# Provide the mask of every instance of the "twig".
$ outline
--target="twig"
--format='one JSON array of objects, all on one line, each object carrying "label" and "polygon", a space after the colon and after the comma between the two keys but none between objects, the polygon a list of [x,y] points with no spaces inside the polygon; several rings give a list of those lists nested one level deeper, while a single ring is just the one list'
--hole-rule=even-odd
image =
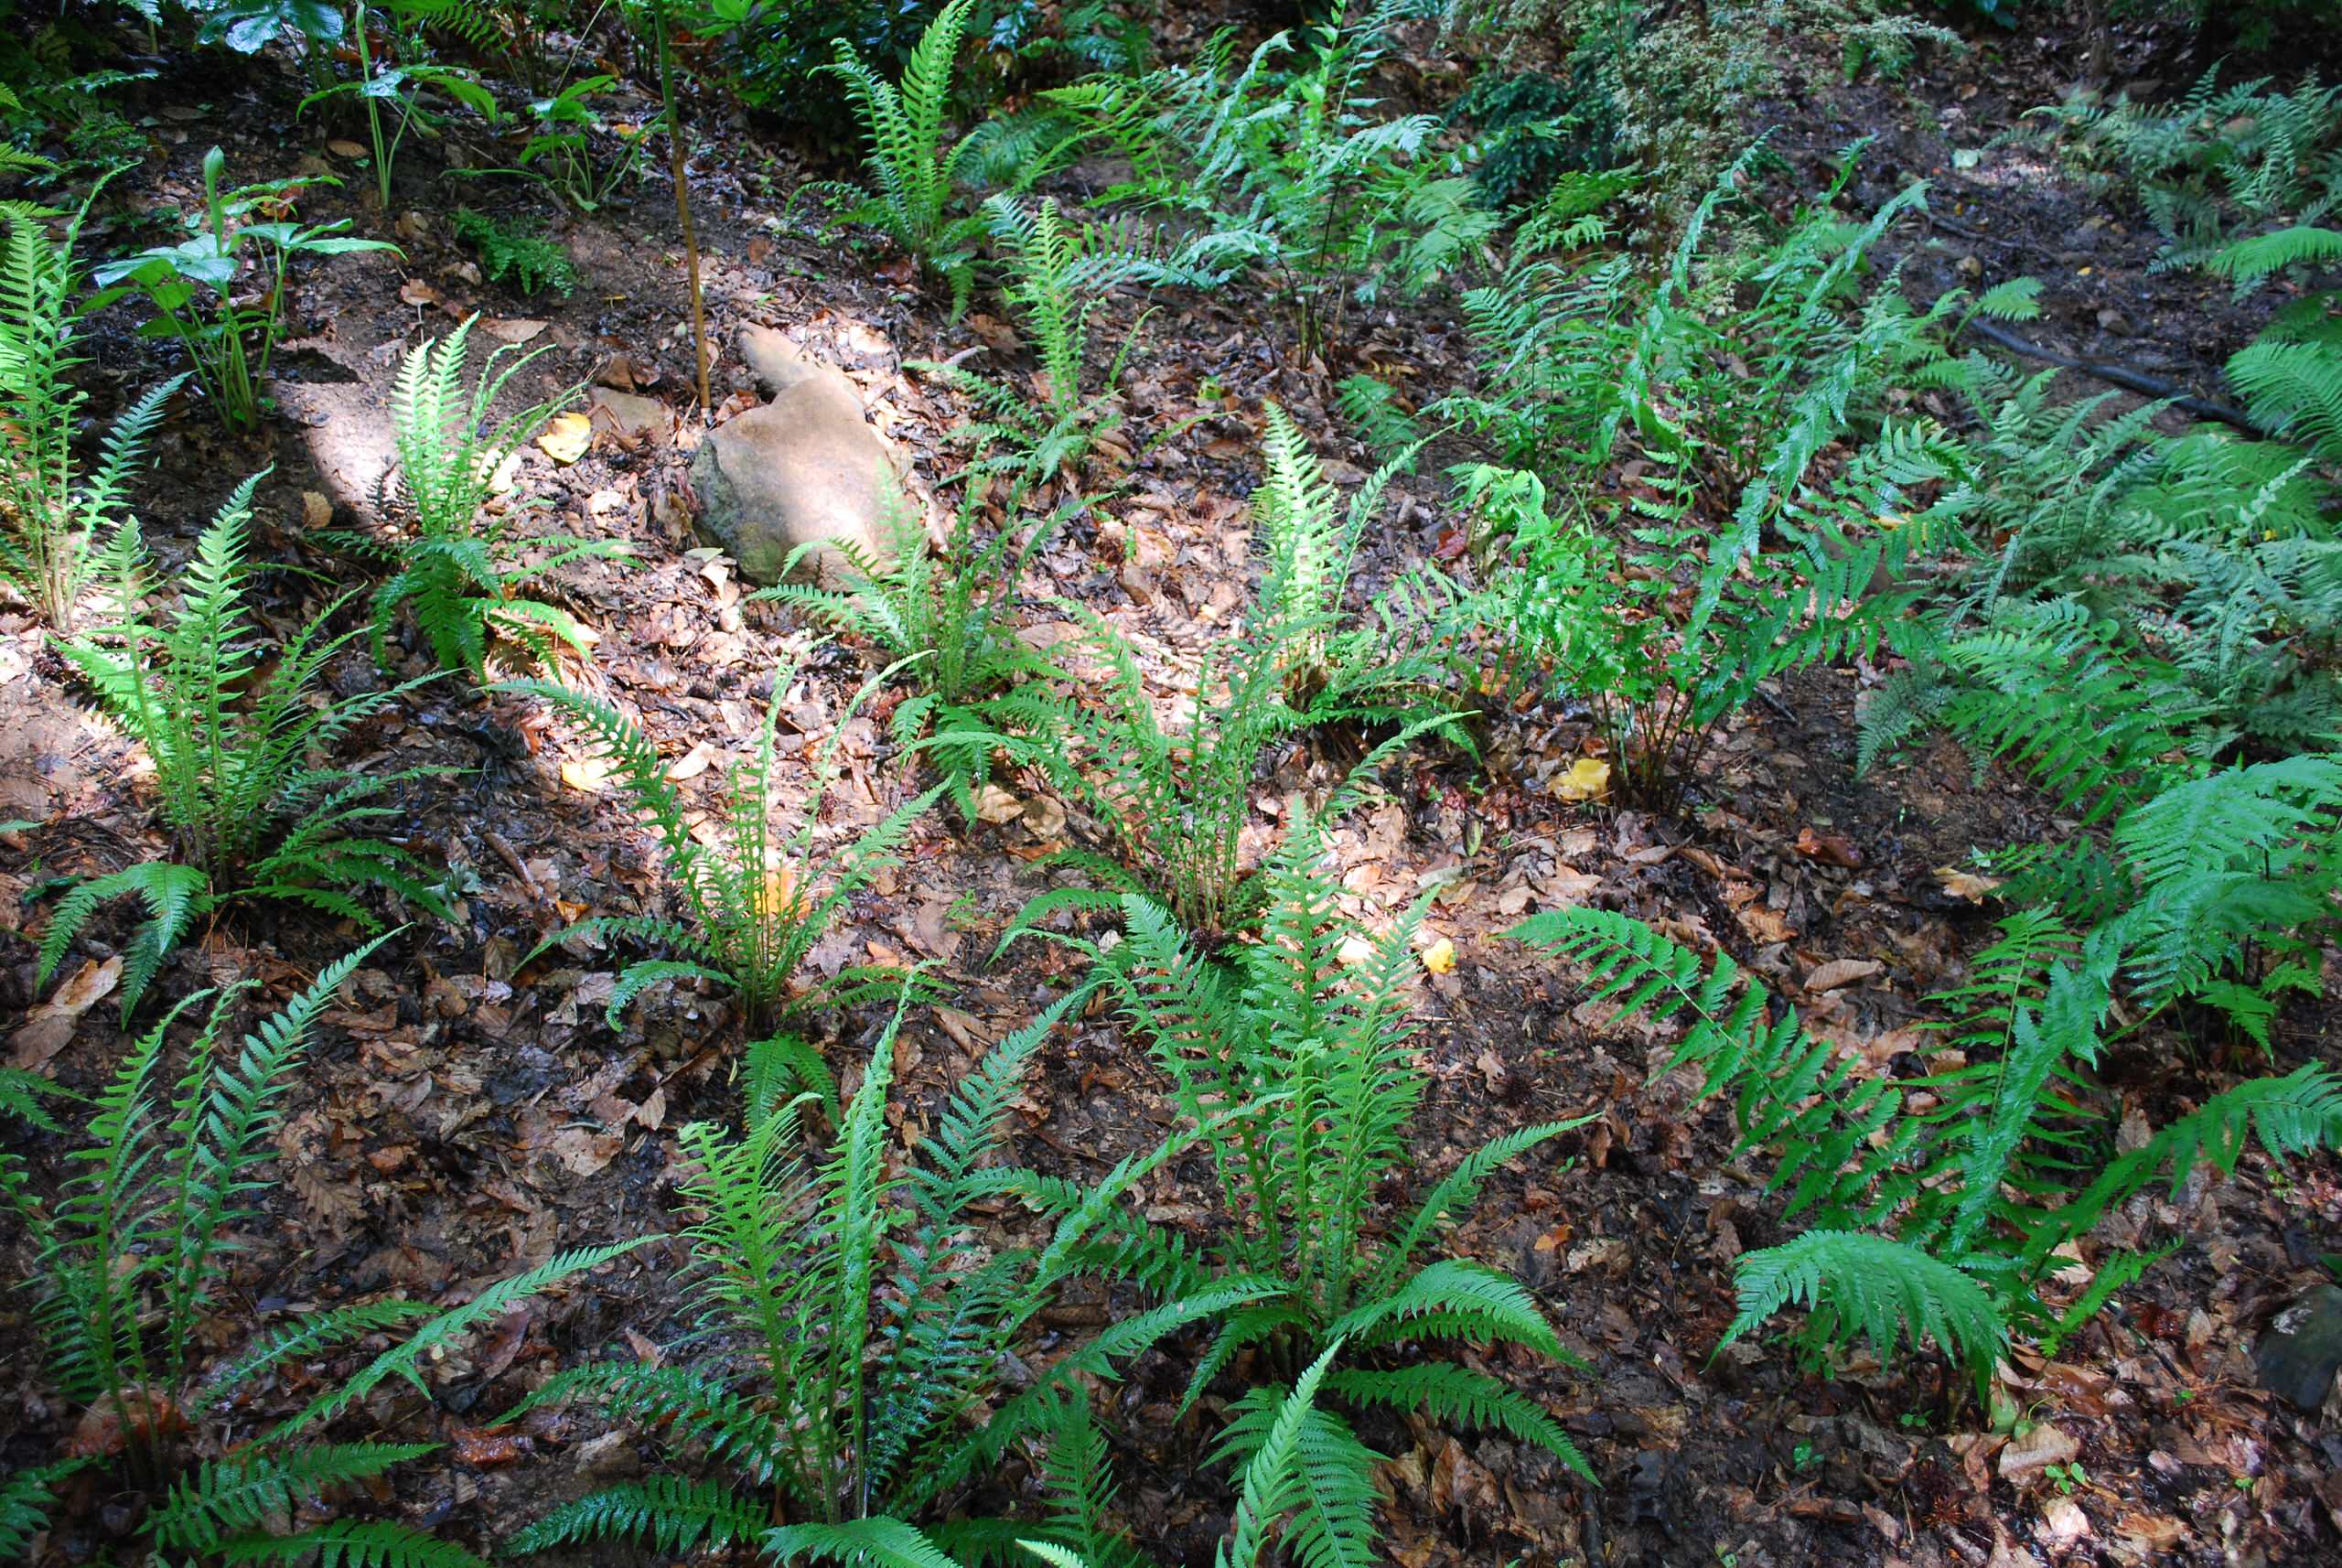
[{"label": "twig", "polygon": [[1968,320],[1968,328],[2010,352],[2099,379],[2143,396],[2170,400],[2175,406],[2201,417],[2225,423],[2257,436],[2269,434],[2243,410],[2187,393],[2184,384],[2152,376],[2130,367],[2115,363],[2079,360],[2026,341],[1987,319],[1978,316]]}]

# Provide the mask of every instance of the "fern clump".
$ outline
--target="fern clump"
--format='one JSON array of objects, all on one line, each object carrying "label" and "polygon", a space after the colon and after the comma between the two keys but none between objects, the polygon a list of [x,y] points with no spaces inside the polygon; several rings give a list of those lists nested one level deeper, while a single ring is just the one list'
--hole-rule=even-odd
[{"label": "fern clump", "polygon": [[973,282],[973,262],[986,220],[980,215],[954,211],[958,188],[985,148],[983,139],[970,134],[943,145],[953,73],[975,0],[950,0],[935,16],[910,52],[898,81],[889,81],[840,38],[835,60],[826,69],[838,78],[866,136],[870,189],[827,181],[809,188],[842,220],[878,229],[951,289],[955,311],[964,304]]},{"label": "fern clump", "polygon": [[[1015,1185],[1007,1172],[983,1166],[1037,1052],[1069,1007],[1064,1000],[988,1051],[904,1163],[887,1118],[900,1006],[876,1046],[858,1090],[839,1113],[833,1144],[818,1160],[800,1153],[802,1101],[752,1090],[742,1131],[697,1122],[681,1133],[693,1170],[682,1190],[699,1217],[690,1230],[691,1288],[704,1325],[692,1355],[670,1362],[608,1361],[559,1374],[523,1406],[574,1401],[700,1444],[718,1478],[659,1477],[590,1495],[534,1522],[508,1543],[520,1552],[607,1540],[639,1541],[665,1551],[753,1543],[778,1559],[830,1558],[907,1564],[944,1563],[955,1531],[978,1539],[986,1532],[969,1520],[938,1528],[944,1507],[1022,1437],[1059,1425],[1081,1378],[1113,1379],[1117,1365],[1183,1325],[1267,1294],[1262,1284],[1227,1285],[1120,1322],[1056,1359],[1014,1396],[999,1398],[998,1373],[1062,1283],[1089,1267],[1091,1240],[1109,1226],[1132,1226],[1121,1200],[1187,1144],[1191,1133],[1123,1162],[1075,1199],[1040,1244],[973,1244],[983,1200]],[[770,1080],[753,1050],[750,1085]]]},{"label": "fern clump", "polygon": [[606,915],[562,929],[541,942],[531,957],[560,943],[603,937],[632,938],[681,956],[630,964],[621,973],[606,1009],[610,1027],[618,1028],[627,1005],[650,985],[683,979],[704,979],[734,989],[751,1028],[761,1031],[788,1013],[813,1005],[838,1007],[893,991],[898,972],[854,965],[796,995],[790,987],[802,961],[860,888],[893,860],[914,824],[940,795],[941,786],[911,799],[832,854],[817,850],[822,803],[834,775],[832,757],[847,722],[878,682],[865,684],[819,753],[800,822],[785,832],[774,828],[775,741],[780,709],[795,673],[786,667],[776,672],[766,714],[746,754],[728,768],[722,800],[704,834],[693,831],[682,797],[667,775],[668,763],[632,721],[607,703],[545,681],[509,682],[493,690],[542,697],[580,726],[596,754],[606,758],[658,840],[668,877],[681,904],[681,918]]},{"label": "fern clump", "polygon": [[[480,1568],[480,1560],[457,1546],[398,1523],[346,1520],[288,1527],[288,1513],[434,1451],[435,1444],[327,1441],[310,1432],[391,1375],[416,1380],[415,1367],[510,1305],[628,1249],[624,1246],[564,1254],[446,1314],[403,1300],[361,1303],[317,1312],[216,1364],[208,1352],[244,1234],[259,1222],[260,1168],[274,1159],[285,1095],[320,1018],[344,983],[384,938],[331,963],[285,1007],[231,1045],[223,1032],[242,987],[187,997],[134,1043],[93,1101],[87,1144],[73,1152],[73,1175],[46,1197],[17,1155],[0,1149],[0,1197],[22,1224],[38,1257],[24,1283],[47,1374],[62,1401],[115,1435],[102,1452],[69,1457],[0,1479],[0,1549],[18,1548],[47,1523],[55,1484],[96,1464],[119,1466],[115,1486],[147,1495],[139,1534],[158,1560],[295,1561],[314,1552],[390,1568]],[[432,1319],[288,1421],[227,1455],[205,1451],[193,1417],[214,1402],[247,1397],[285,1368],[422,1319]],[[165,1065],[179,1021],[199,1015],[204,1022],[181,1048],[175,1078]]]},{"label": "fern clump", "polygon": [[70,635],[94,564],[93,544],[125,515],[126,489],[166,406],[186,378],[173,378],[145,393],[116,419],[96,469],[82,475],[72,452],[73,425],[88,396],[70,378],[82,360],[73,352],[79,318],[71,301],[81,278],[72,255],[87,206],[69,221],[60,238],[50,240],[39,212],[0,213],[7,230],[0,253],[0,579],[14,586],[52,629]]},{"label": "fern clump", "polygon": [[450,228],[457,241],[472,246],[479,255],[482,272],[490,284],[510,280],[523,295],[533,296],[550,289],[567,298],[582,281],[564,247],[546,237],[541,227],[520,220],[498,219],[467,208],[458,208],[450,217]]},{"label": "fern clump", "polygon": [[1982,1396],[2004,1343],[2020,1330],[2055,1346],[2152,1262],[2152,1255],[2110,1251],[2077,1300],[2061,1311],[2044,1297],[2044,1284],[2106,1214],[2159,1178],[2177,1186],[2203,1164],[2229,1174],[2251,1141],[2279,1158],[2342,1143],[2342,1081],[2320,1065],[2243,1083],[2213,1097],[2123,1154],[2114,1152],[2119,1107],[2097,1090],[2093,1076],[2109,1045],[2114,983],[2135,932],[2103,928],[2081,939],[2050,909],[2026,909],[2003,921],[2000,939],[1973,960],[1968,984],[1935,999],[1946,1008],[1944,1067],[1905,1079],[1867,1076],[1769,1000],[1727,957],[1701,957],[1624,915],[1577,908],[1537,915],[1511,933],[1584,969],[1595,1000],[1685,1030],[1672,1065],[1701,1068],[1703,1095],[1729,1095],[1743,1151],[1768,1150],[1778,1161],[1767,1189],[1786,1193],[1785,1218],[1806,1223],[1798,1239],[1739,1259],[1740,1311],[1726,1337],[1735,1337],[1792,1305],[1810,1309],[1799,1340],[1812,1353],[1866,1340],[1885,1358],[1900,1343],[1932,1339],[1971,1373]]},{"label": "fern clump", "polygon": [[250,603],[249,526],[256,477],[243,480],[201,536],[172,603],[159,590],[136,519],[124,518],[108,546],[102,570],[111,582],[113,615],[59,650],[87,680],[110,716],[153,757],[157,810],[175,839],[176,865],[140,866],[74,887],[60,903],[42,944],[42,977],[51,974],[81,927],[102,902],[131,895],[144,900],[152,918],[133,940],[125,974],[125,1006],[134,1006],[172,946],[192,923],[233,900],[287,899],[374,929],[381,924],[354,895],[378,887],[445,918],[450,910],[432,875],[412,850],[367,831],[397,814],[381,797],[422,773],[355,774],[317,763],[348,732],[424,682],[419,680],[375,692],[334,698],[319,691],[325,669],[358,633],[326,629],[340,600],[280,644],[266,641]]},{"label": "fern clump", "polygon": [[[916,747],[931,728],[936,736],[926,744],[969,818],[974,818],[974,791],[990,778],[994,746],[946,738],[983,731],[992,720],[991,697],[1017,682],[1051,677],[1057,671],[1017,636],[1018,585],[1034,553],[1045,546],[1075,507],[1037,516],[1023,513],[1024,488],[1012,487],[1002,508],[1006,521],[987,540],[979,536],[979,499],[972,486],[962,496],[951,533],[939,552],[929,553],[925,527],[898,487],[887,489],[881,519],[891,544],[884,557],[872,559],[850,542],[822,542],[841,553],[847,585],[836,589],[785,582],[753,593],[749,598],[787,604],[820,624],[863,639],[918,684],[917,693],[896,704],[889,725],[900,745]],[[785,577],[815,544],[798,546],[783,567]]]},{"label": "fern clump", "polygon": [[589,657],[594,637],[559,607],[521,596],[520,590],[572,561],[628,554],[620,542],[520,533],[519,525],[538,503],[491,504],[524,446],[574,394],[574,390],[499,419],[492,412],[513,378],[545,349],[523,354],[510,344],[495,350],[467,392],[465,384],[471,317],[441,340],[418,344],[404,358],[392,395],[402,483],[413,510],[413,532],[395,546],[400,570],[375,594],[375,639],[378,659],[387,659],[387,634],[400,607],[408,605],[441,666],[483,679],[492,643],[510,648],[523,667],[549,666],[563,647]]},{"label": "fern clump", "polygon": [[[1274,1280],[1281,1292],[1233,1314],[1199,1362],[1187,1390],[1189,1405],[1241,1355],[1253,1351],[1287,1377],[1332,1347],[1347,1344],[1351,1363],[1327,1372],[1323,1391],[1352,1408],[1377,1406],[1498,1430],[1543,1448],[1590,1481],[1585,1458],[1542,1406],[1484,1371],[1423,1357],[1422,1346],[1440,1339],[1520,1344],[1558,1361],[1574,1361],[1523,1287],[1493,1270],[1457,1259],[1422,1260],[1440,1224],[1465,1212],[1498,1169],[1577,1123],[1558,1122],[1516,1131],[1467,1155],[1405,1219],[1383,1219],[1375,1195],[1410,1163],[1409,1131],[1426,1080],[1415,1060],[1409,980],[1427,897],[1376,934],[1340,915],[1319,832],[1308,822],[1295,825],[1263,875],[1266,902],[1258,937],[1221,962],[1206,956],[1162,903],[1126,894],[1118,941],[1078,944],[1096,966],[1090,984],[1103,991],[1146,1043],[1187,1117],[1228,1123],[1209,1149],[1232,1223],[1218,1232],[1209,1256],[1154,1230],[1134,1227],[1101,1239],[1120,1269],[1161,1293],[1193,1296],[1217,1281]],[[1361,1561],[1373,1547],[1374,1455],[1338,1411],[1322,1407],[1308,1416],[1313,1460],[1293,1539]],[[1218,1455],[1242,1466],[1259,1452],[1292,1390],[1263,1385],[1241,1399]],[[1079,1194],[1039,1189],[1034,1199],[1068,1209]]]}]

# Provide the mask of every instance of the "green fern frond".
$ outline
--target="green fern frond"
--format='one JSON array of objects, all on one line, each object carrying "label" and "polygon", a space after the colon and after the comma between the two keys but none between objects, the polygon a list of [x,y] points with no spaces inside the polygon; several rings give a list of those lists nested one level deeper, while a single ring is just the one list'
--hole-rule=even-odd
[{"label": "green fern frond", "polygon": [[1842,1346],[1864,1339],[1884,1361],[1891,1359],[1899,1342],[1932,1339],[1981,1381],[2006,1347],[2008,1330],[1988,1291],[1971,1276],[1918,1249],[1882,1237],[1815,1230],[1778,1247],[1745,1253],[1735,1268],[1740,1309],[1721,1342],[1727,1344],[1789,1306],[1804,1306],[1810,1314],[1805,1337],[1812,1344]]}]

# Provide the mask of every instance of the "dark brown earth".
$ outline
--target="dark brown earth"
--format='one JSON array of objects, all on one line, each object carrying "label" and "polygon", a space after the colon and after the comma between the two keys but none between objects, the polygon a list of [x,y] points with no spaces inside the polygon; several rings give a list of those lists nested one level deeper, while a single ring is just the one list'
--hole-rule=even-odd
[{"label": "dark brown earth", "polygon": [[[2247,1158],[2238,1180],[2139,1201],[2117,1224],[2185,1244],[2054,1361],[2018,1356],[2007,1391],[2079,1444],[2087,1481],[2068,1493],[2025,1469],[1932,1355],[1810,1375],[1756,1337],[1714,1351],[1732,1313],[1731,1259],[1787,1235],[1720,1106],[1692,1107],[1687,1075],[1660,1075],[1673,1043],[1581,1007],[1571,979],[1501,934],[1535,909],[1585,901],[1627,910],[1749,965],[1827,1034],[1881,1061],[1913,1046],[1925,1003],[1990,936],[1992,910],[1950,895],[1938,873],[1977,849],[2063,832],[2043,803],[1944,746],[1875,779],[1853,779],[1853,703],[1878,669],[1810,671],[1748,710],[1717,746],[1681,821],[1562,800],[1550,786],[1592,744],[1583,715],[1542,707],[1490,718],[1488,767],[1434,751],[1408,763],[1335,840],[1356,912],[1380,919],[1437,883],[1432,929],[1455,941],[1458,966],[1423,987],[1424,1102],[1413,1181],[1386,1194],[1394,1211],[1489,1134],[1564,1114],[1596,1118],[1500,1177],[1451,1243],[1529,1282],[1591,1371],[1500,1359],[1577,1434],[1604,1483],[1590,1490],[1509,1442],[1390,1423],[1368,1434],[1390,1456],[1390,1552],[1400,1564],[2309,1563],[2342,1554],[2342,1427],[2274,1404],[2253,1385],[2251,1339],[2342,1247],[2342,1170]],[[217,1328],[224,1346],[306,1308],[397,1293],[452,1304],[564,1247],[674,1228],[675,1128],[728,1112],[741,1025],[721,996],[656,991],[613,1034],[597,1002],[626,953],[524,955],[566,919],[662,907],[650,843],[614,792],[564,781],[577,740],[529,705],[432,687],[356,737],[360,767],[450,768],[403,796],[412,842],[471,875],[458,925],[407,927],[358,975],[294,1091],[278,1186]],[[608,213],[553,221],[587,281],[572,300],[529,300],[467,280],[438,214],[462,201],[550,216],[550,206],[447,177],[424,146],[405,155],[396,213],[375,212],[355,182],[301,205],[404,247],[303,274],[270,430],[237,442],[191,409],[170,421],[142,511],[163,554],[184,550],[237,477],[265,467],[261,529],[269,618],[288,627],[366,581],[314,536],[312,491],[343,529],[376,521],[396,356],[476,310],[496,322],[543,320],[531,397],[598,375],[662,399],[675,423],[632,449],[605,435],[574,467],[532,453],[522,477],[555,529],[632,542],[639,561],[569,568],[562,592],[602,637],[594,679],[673,757],[741,745],[802,628],[755,605],[689,534],[690,352],[674,217],[656,179]],[[1854,199],[1866,208],[1914,176],[1932,183],[1934,220],[1902,242],[1911,293],[2033,272],[2049,285],[2036,339],[2076,356],[2119,359],[2218,396],[2217,367],[2260,319],[2196,277],[2147,273],[2153,232],[2079,186],[2039,145],[1993,140],[2063,86],[2073,39],[2009,36],[1966,58],[1924,57],[1900,84],[1842,83],[1833,59],[1797,55],[1757,111],[1802,178],[1875,133]],[[1027,593],[1085,599],[1135,640],[1167,693],[1247,591],[1248,515],[1263,400],[1283,403],[1352,484],[1372,462],[1327,413],[1330,382],[1355,366],[1300,363],[1279,317],[1241,293],[1166,298],[1144,328],[1125,403],[1136,434],[1200,420],[1129,462],[1123,491],[1040,556]],[[957,324],[883,252],[849,253],[782,208],[805,163],[725,122],[693,166],[721,400],[748,385],[729,348],[736,324],[764,320],[847,371],[930,483],[966,411],[901,365],[1014,337],[984,306]],[[659,1444],[548,1415],[500,1431],[496,1415],[557,1367],[676,1337],[675,1249],[652,1248],[527,1308],[432,1373],[438,1402],[386,1387],[368,1412],[376,1428],[451,1444],[398,1477],[381,1506],[481,1545],[552,1503],[657,1458]],[[1029,943],[989,964],[998,933],[1043,881],[1028,864],[1082,830],[1019,780],[1020,815],[967,830],[940,813],[815,961],[934,961],[957,1002],[906,1028],[898,1115],[920,1125],[978,1053],[1073,979],[1059,950]],[[44,879],[113,869],[163,849],[124,745],[90,714],[34,625],[0,618],[0,815],[42,822],[0,839],[0,1011],[28,1006]],[[315,122],[286,135],[289,81],[221,81],[214,59],[141,88],[163,155],[114,188],[114,221],[188,198],[213,138],[240,178],[338,166]],[[1109,1410],[1132,1528],[1170,1562],[1207,1563],[1228,1510],[1223,1477],[1202,1467],[1217,1410],[1171,1418],[1196,1345],[1175,1345],[1139,1365]],[[1145,1056],[1101,1015],[1060,1032],[1015,1125],[1016,1154],[1047,1168],[1093,1173],[1170,1125]],[[252,979],[256,1015],[360,939],[306,914],[263,906],[188,944],[163,990]],[[2131,1041],[2114,1080],[2152,1122],[2258,1064],[2164,1033]],[[1348,351],[1427,397],[1465,374],[1449,301],[1375,321]],[[62,1415],[44,1403],[16,1297],[0,1306],[0,1468],[50,1452]],[[871,822],[919,786],[869,714],[849,725],[835,827]],[[784,751],[827,732],[869,670],[858,650],[813,650],[784,698]],[[1401,482],[1364,575],[1374,582],[1437,551],[1452,520],[1429,476]],[[130,1521],[85,1480],[44,1561],[93,1561]],[[70,1086],[96,1085],[122,1050],[108,1004],[48,1065]],[[98,405],[126,400],[155,373],[145,348],[118,330],[100,339]],[[1142,1195],[1164,1223],[1203,1223],[1209,1169],[1190,1158]],[[2327,1007],[2285,1020],[2279,1065],[2333,1053]],[[231,1444],[311,1391],[291,1380],[209,1438]],[[832,1060],[857,1061],[880,1019],[823,1017]],[[1327,760],[1300,751],[1262,787],[1268,799],[1326,776]],[[2125,35],[2118,70],[2166,70],[2154,34]],[[1842,988],[1807,986],[1835,958],[1880,966]],[[120,919],[97,924],[69,967],[127,938]],[[335,672],[352,690],[379,680],[360,647]],[[1073,1301],[1061,1326],[1102,1319],[1112,1303]],[[27,1153],[53,1175],[60,1145],[35,1139]]]}]

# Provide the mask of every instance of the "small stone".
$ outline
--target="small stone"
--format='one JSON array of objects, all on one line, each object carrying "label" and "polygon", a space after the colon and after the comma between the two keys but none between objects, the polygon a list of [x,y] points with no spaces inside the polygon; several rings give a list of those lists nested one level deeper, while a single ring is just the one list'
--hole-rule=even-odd
[{"label": "small stone", "polygon": [[2318,1411],[2331,1391],[2337,1369],[2342,1369],[2342,1288],[2322,1284],[2277,1315],[2257,1343],[2252,1356],[2261,1386],[2304,1411]]}]

